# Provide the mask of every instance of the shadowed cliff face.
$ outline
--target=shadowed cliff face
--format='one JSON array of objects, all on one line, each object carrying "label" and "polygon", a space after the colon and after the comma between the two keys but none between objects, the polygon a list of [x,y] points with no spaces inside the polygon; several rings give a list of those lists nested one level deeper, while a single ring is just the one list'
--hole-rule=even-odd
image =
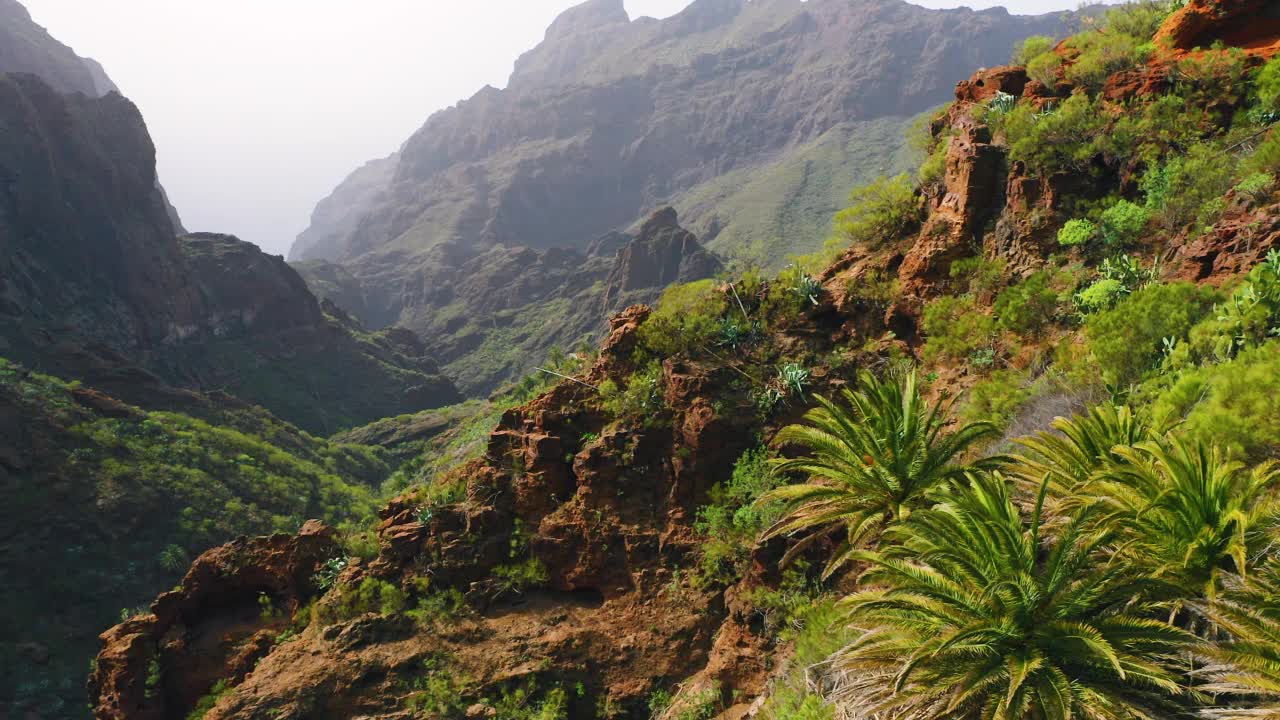
[{"label": "shadowed cliff face", "polygon": [[100,98],[60,94],[32,75],[0,75],[0,179],[0,317],[4,323],[34,324],[50,332],[90,335],[120,347],[141,348],[190,335],[206,310],[193,290],[155,179],[155,151],[137,108],[116,93]]},{"label": "shadowed cliff face", "polygon": [[0,72],[28,73],[40,76],[56,91],[66,93],[79,92],[91,97],[101,96],[116,89],[100,65],[94,61],[77,56],[74,51],[54,38],[42,27],[34,23],[28,11],[15,0],[0,0]]},{"label": "shadowed cliff face", "polygon": [[232,391],[312,431],[327,432],[386,416],[452,403],[459,397],[411,332],[369,334],[336,309],[327,312],[282,258],[267,256],[256,247],[225,236],[193,235],[180,241],[155,178],[155,151],[137,108],[116,92],[99,98],[57,92],[34,75],[0,75],[0,341],[0,355],[117,393],[127,402],[169,406],[167,385]]}]

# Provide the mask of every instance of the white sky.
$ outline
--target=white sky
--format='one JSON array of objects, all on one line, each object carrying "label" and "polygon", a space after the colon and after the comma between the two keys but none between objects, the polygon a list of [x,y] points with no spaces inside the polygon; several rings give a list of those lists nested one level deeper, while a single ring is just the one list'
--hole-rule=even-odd
[{"label": "white sky", "polygon": [[[284,255],[297,233],[306,227],[312,208],[356,166],[393,151],[433,113],[471,95],[484,85],[504,86],[516,57],[539,42],[551,21],[576,0],[73,0],[22,0],[38,23],[82,55],[98,59],[125,94],[140,106],[158,149],[160,176],[189,230],[229,232]],[[630,16],[669,17],[691,0],[625,0]],[[1002,3],[1013,12],[1032,13],[1075,7],[1075,0],[1015,0],[1011,2],[965,2],[976,9]],[[925,0],[917,4],[952,8],[960,2]]]}]

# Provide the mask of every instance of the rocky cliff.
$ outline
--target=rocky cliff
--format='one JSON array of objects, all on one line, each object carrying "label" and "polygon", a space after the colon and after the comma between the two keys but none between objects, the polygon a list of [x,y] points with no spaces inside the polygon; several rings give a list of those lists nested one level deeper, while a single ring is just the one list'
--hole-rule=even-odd
[{"label": "rocky cliff", "polygon": [[[429,345],[466,347],[467,365],[491,365],[483,344],[457,337],[441,318],[439,297],[472,280],[469,263],[502,248],[586,250],[594,238],[636,226],[657,206],[674,205],[689,229],[720,255],[774,267],[820,246],[848,187],[907,165],[902,143],[906,118],[944,101],[966,68],[1001,63],[1017,39],[1033,34],[1063,35],[1072,22],[1067,16],[1019,17],[1003,11],[927,10],[896,0],[699,0],[669,20],[629,19],[620,0],[592,0],[568,11],[551,26],[540,46],[520,57],[506,89],[484,88],[475,96],[435,115],[391,157],[362,167],[321,204],[291,253],[291,260],[322,259],[340,264],[360,282],[365,309],[359,317],[374,328],[396,323],[422,333]],[[484,392],[494,385],[467,379],[466,390]],[[552,278],[527,278],[522,284],[541,284]]]}]

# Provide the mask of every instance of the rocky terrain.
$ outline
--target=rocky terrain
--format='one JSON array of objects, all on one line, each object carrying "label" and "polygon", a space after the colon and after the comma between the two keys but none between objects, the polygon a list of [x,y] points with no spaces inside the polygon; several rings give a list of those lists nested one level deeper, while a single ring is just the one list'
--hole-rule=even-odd
[{"label": "rocky terrain", "polygon": [[[755,273],[677,287],[655,307],[633,306],[618,314],[592,362],[538,397],[503,413],[481,457],[412,487],[381,510],[377,553],[353,559],[334,546],[333,531],[314,523],[298,534],[237,541],[198,558],[180,585],[144,612],[107,631],[90,686],[98,718],[218,718],[835,717],[842,679],[816,665],[841,645],[842,624],[804,609],[857,583],[856,572],[821,584],[807,563],[779,572],[785,538],[757,545],[751,532],[727,555],[715,545],[718,513],[747,518],[753,505],[725,497],[781,428],[803,413],[811,393],[827,396],[856,382],[857,371],[917,360],[935,399],[970,394],[956,410],[1027,431],[1105,395],[1123,392],[1140,408],[1162,407],[1193,379],[1197,400],[1182,410],[1189,428],[1218,426],[1200,413],[1225,404],[1240,416],[1269,413],[1275,398],[1244,401],[1220,389],[1245,356],[1218,355],[1178,369],[1174,346],[1198,347],[1235,311],[1213,290],[1246,280],[1255,325],[1280,318],[1261,286],[1269,263],[1280,263],[1272,119],[1243,120],[1260,102],[1231,82],[1272,57],[1279,31],[1240,46],[1203,50],[1215,40],[1231,41],[1262,4],[1194,1],[1168,18],[1153,6],[1147,21],[1116,15],[1147,40],[1161,19],[1157,50],[1097,75],[1086,75],[1094,50],[1075,44],[1048,45],[1031,65],[1050,64],[1049,74],[1013,65],[981,70],[955,88],[955,102],[933,119],[930,161],[942,169],[933,187],[920,186],[892,207],[905,215],[885,242],[864,234],[814,278],[792,269],[768,280]],[[1195,142],[1231,154],[1228,174],[1204,188],[1190,214],[1144,177],[1203,151]],[[674,245],[633,242],[618,254],[633,268],[650,267],[647,258],[677,257]],[[1164,130],[1138,136],[1150,154],[1107,141],[1140,117]],[[532,57],[518,73],[565,72],[566,56]],[[651,218],[641,236],[682,236],[669,212]],[[1077,241],[1072,220],[1086,220],[1119,239]],[[1137,230],[1125,230],[1117,211],[1099,212],[1099,200],[1132,214],[1146,208]],[[1263,431],[1243,451],[1272,457],[1280,443]],[[557,33],[614,18],[604,14],[571,15]],[[1167,333],[1163,321],[1198,307],[1199,315]],[[395,443],[394,421],[361,436]],[[1167,292],[1184,299],[1154,312],[1145,304]],[[1105,385],[1116,372],[1133,373],[1128,391]],[[859,207],[863,218],[890,214],[875,202]],[[830,552],[823,534],[799,554]],[[626,288],[630,273],[613,273],[609,284]],[[1158,115],[1161,102],[1179,106],[1177,116]],[[1253,168],[1272,179],[1245,184]],[[1275,353],[1264,331],[1256,350]],[[1087,114],[1071,110],[1082,102],[1099,103]],[[1109,323],[1150,313],[1117,330]],[[1080,44],[1110,36],[1092,29]],[[1027,316],[1013,310],[1040,302]]]},{"label": "rocky terrain", "polygon": [[[507,313],[517,310],[527,324],[547,317],[540,300],[488,310],[468,308],[469,326],[453,322],[460,287],[479,283],[476,268],[516,254],[572,249],[583,253],[605,233],[628,230],[663,205],[675,206],[686,226],[721,256],[778,269],[790,255],[812,252],[828,236],[831,216],[852,186],[909,165],[903,144],[908,118],[944,101],[969,68],[1004,63],[1014,42],[1030,34],[1064,35],[1074,24],[1071,16],[1014,17],[1003,11],[927,10],[896,0],[766,0],[699,0],[673,18],[630,20],[620,0],[590,0],[566,12],[549,28],[542,43],[519,59],[506,89],[485,88],[473,97],[435,115],[393,156],[363,166],[321,204],[289,256],[292,261],[325,260],[340,264],[357,285],[362,308],[352,310],[369,328],[396,324],[420,332],[430,347],[447,347],[445,367],[461,374],[474,365],[492,368],[482,376],[462,378],[463,391],[482,394],[528,370],[556,343],[575,342],[581,335],[525,345],[518,357],[497,357]],[[524,285],[552,284],[557,270],[524,261]],[[583,318],[574,329],[601,331],[604,318]],[[505,294],[502,284],[489,284],[485,294]]]}]

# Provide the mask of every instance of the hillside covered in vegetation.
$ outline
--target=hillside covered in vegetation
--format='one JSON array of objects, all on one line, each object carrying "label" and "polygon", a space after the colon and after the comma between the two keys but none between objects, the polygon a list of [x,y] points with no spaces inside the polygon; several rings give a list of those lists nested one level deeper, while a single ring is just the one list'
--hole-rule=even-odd
[{"label": "hillside covered in vegetation", "polygon": [[1112,8],[1071,38],[1032,37],[1015,48],[1014,65],[982,70],[956,88],[956,100],[923,123],[915,140],[927,156],[918,170],[855,190],[825,251],[796,259],[780,274],[755,271],[670,287],[655,307],[635,306],[616,316],[599,351],[558,358],[559,384],[485,406],[446,432],[428,415],[389,419],[346,435],[414,458],[394,479],[401,493],[379,512],[376,549],[356,554],[342,546],[343,531],[310,523],[299,535],[240,540],[200,556],[176,588],[105,634],[89,687],[98,718],[600,718],[973,719],[1267,717],[1280,712],[1277,473],[1280,336],[1280,58],[1280,28],[1263,3],[1195,0],[1181,6],[1149,1]]}]

